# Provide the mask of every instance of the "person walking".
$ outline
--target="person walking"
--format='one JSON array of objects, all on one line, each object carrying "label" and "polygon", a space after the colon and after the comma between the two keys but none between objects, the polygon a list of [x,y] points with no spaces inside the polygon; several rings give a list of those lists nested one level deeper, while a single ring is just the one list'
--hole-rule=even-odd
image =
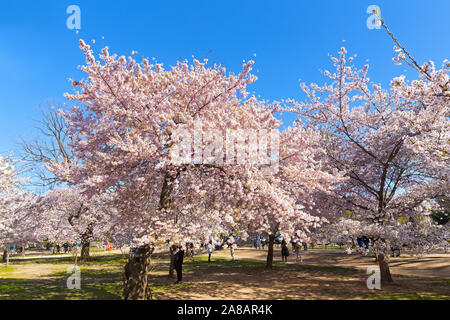
[{"label": "person walking", "polygon": [[190,248],[190,253],[192,258],[194,257],[195,251],[194,245],[191,241],[190,245],[189,250]]},{"label": "person walking", "polygon": [[211,256],[213,248],[212,240],[209,240],[209,241],[206,247],[207,247],[208,257],[208,262],[211,262]]},{"label": "person walking", "polygon": [[182,267],[184,256],[184,251],[181,246],[182,245],[173,245],[173,250],[177,252],[175,253],[174,258],[174,267],[176,271],[177,275],[177,280],[175,283],[177,284],[182,282]]},{"label": "person walking", "polygon": [[281,250],[282,260],[283,262],[287,262],[287,258],[289,255],[289,249],[285,240],[284,239],[281,243]]},{"label": "person walking", "polygon": [[227,241],[227,244],[230,249],[230,252],[232,260],[233,262],[235,259],[235,241],[233,236],[230,236]]},{"label": "person walking", "polygon": [[298,263],[300,259],[300,262],[302,262],[301,245],[299,241],[298,241],[294,243],[294,251],[296,254],[296,262]]}]

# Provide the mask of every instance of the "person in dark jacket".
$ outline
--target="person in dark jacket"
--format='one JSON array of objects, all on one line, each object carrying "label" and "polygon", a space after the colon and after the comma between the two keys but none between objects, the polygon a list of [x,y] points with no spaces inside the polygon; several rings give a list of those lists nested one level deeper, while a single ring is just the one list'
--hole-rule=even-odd
[{"label": "person in dark jacket", "polygon": [[287,262],[287,258],[289,255],[289,250],[287,244],[287,243],[284,239],[281,243],[281,250],[282,260],[283,262]]},{"label": "person in dark jacket", "polygon": [[364,236],[363,235],[362,240],[367,250],[368,248],[369,250],[369,244],[370,242],[368,237]]},{"label": "person in dark jacket", "polygon": [[190,253],[192,258],[194,257],[195,251],[194,244],[191,242],[189,246]]},{"label": "person in dark jacket", "polygon": [[174,245],[173,249],[176,252],[174,256],[174,267],[176,271],[177,275],[177,281],[174,283],[181,283],[182,279],[182,267],[184,256],[184,251],[181,246],[182,245]]}]

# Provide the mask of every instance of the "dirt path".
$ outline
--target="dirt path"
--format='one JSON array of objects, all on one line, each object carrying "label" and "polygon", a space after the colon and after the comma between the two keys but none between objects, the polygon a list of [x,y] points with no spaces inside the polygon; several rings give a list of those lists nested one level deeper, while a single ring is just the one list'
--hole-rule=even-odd
[{"label": "dirt path", "polygon": [[[390,258],[391,273],[408,276],[442,278],[450,278],[450,253],[436,253],[415,257],[410,255],[404,254],[400,257]],[[302,251],[303,260],[302,264],[309,265],[332,266],[351,267],[366,270],[369,265],[375,265],[374,257],[366,257],[356,253],[349,255],[343,250],[310,249],[306,251]],[[236,259],[248,259],[262,261],[266,261],[267,250],[257,250],[253,248],[240,248],[235,251]],[[17,257],[10,260],[48,259],[62,257],[70,257],[71,254],[59,255]],[[230,258],[229,250],[226,249],[213,252],[213,257],[221,257]],[[275,248],[275,252],[274,261],[281,261],[279,248]],[[288,264],[295,263],[295,256],[291,254]],[[107,253],[114,254],[120,253],[119,249]],[[104,255],[104,252],[96,252],[91,255]]]},{"label": "dirt path", "polygon": [[[265,270],[260,263],[255,269],[253,261],[265,261],[267,251],[246,248],[242,248],[235,251],[237,262],[229,261],[229,250],[214,251],[211,264],[200,258],[197,263],[186,263],[184,276],[182,285],[173,284],[174,280],[167,277],[169,264],[168,256],[163,255],[153,260],[155,268],[150,274],[154,299],[280,299],[450,299],[449,281],[435,278],[450,278],[449,266],[450,254],[439,254],[427,255],[419,259],[407,256],[395,258],[391,262],[393,274],[409,275],[409,277],[396,276],[393,284],[383,285],[381,290],[368,290],[366,284],[367,276],[365,272],[356,272],[352,269],[320,268],[310,266],[349,267],[364,269],[368,265],[374,265],[373,257],[362,257],[358,254],[348,255],[342,250],[309,250],[303,253],[303,263],[295,264],[295,258],[291,254],[287,267],[276,264],[273,270]],[[66,288],[66,269],[72,264],[60,262],[56,264],[42,260],[38,263],[20,262],[4,269],[0,268],[0,297],[9,297],[41,299],[47,299],[56,296],[60,299],[75,297],[75,293]],[[76,294],[87,299],[121,299],[123,261],[104,259],[81,265],[82,271],[82,290]],[[279,248],[276,248],[275,261],[280,262]],[[216,258],[223,256],[226,260]],[[239,267],[233,267],[236,262]]]},{"label": "dirt path", "polygon": [[[17,261],[24,260],[49,259],[60,258],[70,257],[74,257],[74,253],[54,254],[50,254],[42,255],[41,253],[37,252],[33,252],[25,256],[21,256],[19,255],[10,257],[9,261],[13,261],[15,260]],[[98,255],[113,254],[117,254],[122,253],[120,249],[113,249],[115,250],[106,251],[102,251],[90,252],[91,257],[92,256]],[[81,254],[79,251],[77,255],[79,258]]]},{"label": "dirt path", "polygon": [[[449,278],[448,268],[450,255],[439,254],[426,256],[418,260],[411,257],[396,258],[392,263],[394,274],[408,275],[408,277],[394,276],[395,281],[391,284],[383,284],[381,290],[368,290],[366,282],[368,277],[365,272],[355,272],[350,269],[316,268],[310,266],[341,267],[350,267],[364,269],[366,265],[374,265],[373,258],[356,255],[347,255],[343,250],[309,250],[303,253],[303,262],[298,264],[293,261],[284,266],[276,265],[273,270],[236,268],[222,269],[220,260],[213,260],[219,257],[230,258],[228,250],[214,251],[209,271],[201,270],[187,272],[182,288],[170,284],[174,281],[167,278],[167,272],[168,264],[160,259],[158,271],[152,272],[152,282],[165,288],[154,293],[154,299],[212,299],[216,300],[243,299],[251,300],[268,299],[449,299],[450,288],[448,282],[439,278]],[[236,251],[235,255],[237,260],[249,259],[262,261],[266,260],[266,251],[244,248]],[[277,254],[274,260],[280,262],[280,258]],[[296,259],[290,255],[291,260]]]},{"label": "dirt path", "polygon": [[[423,277],[450,278],[450,253],[436,253],[434,254],[429,254],[419,257],[404,254],[400,257],[390,258],[391,273],[409,276]],[[343,250],[308,249],[307,251],[302,251],[303,260],[302,264],[314,265],[350,267],[367,270],[367,266],[376,264],[373,257],[365,257],[355,253],[349,255]],[[252,259],[266,261],[267,250],[258,250],[251,248],[241,248],[235,251],[236,259]],[[213,252],[213,256],[224,257],[230,258],[229,250],[221,250]],[[280,249],[275,248],[275,261],[281,261]],[[295,256],[291,254],[289,263],[295,263]]]}]

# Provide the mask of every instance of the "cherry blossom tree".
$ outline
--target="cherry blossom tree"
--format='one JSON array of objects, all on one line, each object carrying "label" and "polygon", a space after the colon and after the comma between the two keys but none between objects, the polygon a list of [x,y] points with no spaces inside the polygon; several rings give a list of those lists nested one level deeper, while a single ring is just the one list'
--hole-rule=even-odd
[{"label": "cherry blossom tree", "polygon": [[[276,107],[257,100],[246,91],[246,86],[257,79],[250,72],[253,61],[244,63],[242,71],[238,75],[226,73],[226,69],[219,66],[207,67],[206,61],[181,62],[167,70],[157,63],[151,64],[146,58],[139,64],[134,59],[110,55],[107,48],[103,49],[99,61],[95,59],[91,47],[80,40],[80,46],[86,56],[86,65],[81,68],[88,74],[87,80],[73,82],[74,86],[82,90],[65,96],[80,103],[68,112],[63,114],[69,124],[68,131],[72,141],[70,145],[77,160],[53,164],[52,169],[60,179],[78,187],[87,198],[108,191],[114,193],[115,203],[121,216],[118,220],[128,235],[132,233],[139,247],[134,258],[130,259],[125,268],[124,299],[143,299],[148,296],[147,275],[151,254],[156,243],[170,240],[179,229],[177,226],[186,214],[207,214],[210,218],[217,214],[225,218],[233,212],[232,208],[251,196],[246,187],[245,181],[254,171],[261,170],[250,161],[239,163],[219,160],[226,157],[217,149],[211,156],[217,161],[196,161],[195,156],[196,152],[189,148],[194,160],[179,162],[173,151],[179,147],[179,131],[192,132],[197,123],[201,122],[204,131],[214,130],[225,135],[226,130],[274,130],[279,128],[279,122],[273,117]],[[183,226],[185,234],[196,234],[197,238],[204,235],[207,224],[201,228],[187,225]],[[194,149],[200,148],[202,155],[210,149],[199,142],[204,138],[194,137]],[[205,197],[181,196],[191,190]],[[193,208],[208,208],[191,210],[183,209],[189,200]]]},{"label": "cherry blossom tree", "polygon": [[9,251],[9,247],[13,245],[25,245],[36,240],[38,221],[35,220],[29,209],[31,208],[34,203],[35,199],[34,195],[21,189],[20,183],[24,179],[20,179],[14,167],[14,160],[4,158],[0,156],[0,249],[3,249],[3,260],[8,262]]},{"label": "cherry blossom tree", "polygon": [[368,65],[359,70],[350,64],[354,57],[347,58],[345,48],[341,49],[337,58],[332,58],[336,72],[323,71],[332,82],[321,86],[315,84],[301,85],[308,97],[309,102],[299,103],[291,101],[299,117],[297,121],[317,130],[323,134],[326,151],[333,167],[346,172],[347,180],[339,184],[339,198],[334,202],[343,218],[335,221],[355,236],[369,236],[374,244],[371,249],[376,255],[380,267],[382,281],[392,281],[385,255],[393,247],[404,244],[422,251],[431,248],[445,236],[428,219],[429,211],[422,208],[424,202],[439,196],[448,196],[449,190],[448,150],[449,140],[449,130],[448,121],[450,100],[449,81],[449,63],[445,60],[441,69],[436,69],[432,61],[419,66],[415,61],[407,60],[411,55],[397,45],[395,62],[408,61],[419,73],[419,79],[407,82],[404,75],[393,79],[388,90],[382,89],[380,85],[371,83],[367,75]]},{"label": "cherry blossom tree", "polygon": [[441,196],[435,199],[434,199],[436,204],[439,205],[433,211],[432,215],[431,215],[434,220],[439,224],[444,224],[444,225],[448,223],[450,216],[450,198]]},{"label": "cherry blossom tree", "polygon": [[[93,227],[99,222],[97,211],[100,204],[105,210],[107,202],[111,202],[111,195],[104,194],[91,201],[81,195],[79,190],[73,187],[59,189],[49,192],[45,197],[41,197],[38,205],[34,210],[42,216],[48,215],[48,219],[42,218],[43,223],[48,222],[42,230],[47,228],[48,236],[56,241],[81,241],[81,253],[80,260],[84,261],[89,258],[90,250],[90,240],[93,235]],[[42,187],[45,191],[52,190],[61,182],[58,176],[48,169],[52,163],[69,162],[77,162],[70,145],[70,137],[68,133],[66,120],[59,112],[58,106],[63,107],[63,103],[52,103],[42,108],[41,117],[37,122],[37,135],[31,140],[21,140],[21,154],[20,158],[26,168],[25,172],[30,178],[32,185]],[[97,222],[83,223],[88,217],[92,218]],[[116,210],[110,206],[109,210]],[[105,226],[107,221],[102,221]],[[83,231],[78,229],[83,226]],[[67,236],[66,240],[62,235]]]},{"label": "cherry blossom tree", "polygon": [[271,269],[273,260],[273,248],[275,235],[279,232],[285,236],[295,239],[308,239],[310,232],[310,228],[317,228],[322,222],[326,222],[327,210],[322,210],[322,206],[326,203],[322,201],[324,197],[332,196],[335,185],[343,179],[342,174],[336,169],[329,170],[325,150],[321,146],[321,136],[316,132],[297,125],[288,128],[281,133],[279,155],[280,166],[278,172],[271,175],[265,175],[259,172],[255,173],[248,186],[252,193],[251,200],[243,204],[244,217],[242,221],[244,230],[254,234],[263,234],[269,237],[266,268]]},{"label": "cherry blossom tree", "polygon": [[43,235],[49,240],[53,242],[62,242],[81,243],[81,252],[80,261],[86,261],[89,257],[89,250],[90,242],[95,239],[105,239],[114,217],[117,215],[117,211],[113,206],[113,197],[107,193],[94,196],[88,199],[82,195],[74,188],[59,188],[50,191],[39,199],[33,207],[34,212],[40,222],[41,220],[39,233]]}]

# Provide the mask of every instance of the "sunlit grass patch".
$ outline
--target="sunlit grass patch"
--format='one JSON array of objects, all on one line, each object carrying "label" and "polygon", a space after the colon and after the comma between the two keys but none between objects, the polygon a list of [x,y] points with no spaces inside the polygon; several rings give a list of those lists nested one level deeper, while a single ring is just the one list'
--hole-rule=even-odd
[{"label": "sunlit grass patch", "polygon": [[449,286],[449,292],[450,290],[450,279],[446,278],[448,279],[440,279],[435,281],[434,283],[438,284],[439,285],[444,285]]},{"label": "sunlit grass patch", "polygon": [[[155,268],[149,273],[149,285],[154,299],[189,299],[193,298],[220,299],[251,297],[255,296],[259,299],[360,299],[392,300],[403,299],[411,300],[424,299],[449,299],[449,279],[418,279],[394,275],[394,284],[372,291],[366,288],[366,270],[330,265],[311,265],[300,263],[274,261],[272,270],[265,270],[266,262],[262,260],[240,259],[233,261],[228,257],[212,256],[212,261],[208,263],[208,257],[204,255],[195,256],[194,259],[186,258],[183,268],[183,283],[174,285],[174,278],[168,278],[168,255],[163,254],[153,258]],[[73,265],[73,260],[65,258],[34,260],[16,261],[8,267],[0,266],[0,299],[87,299],[110,300],[121,299],[123,288],[123,268],[128,259],[127,255],[119,254],[93,255],[88,262],[80,263],[81,289],[67,289],[67,279],[71,274],[67,272],[67,268]]]},{"label": "sunlit grass patch", "polygon": [[364,296],[365,299],[376,300],[449,300],[449,294],[431,293],[426,293],[404,292],[399,292],[379,291],[381,292],[376,292],[368,294]]},{"label": "sunlit grass patch", "polygon": [[0,278],[6,278],[13,277],[15,276],[11,273],[17,269],[16,267],[10,265],[8,266],[4,265],[0,265]]}]

